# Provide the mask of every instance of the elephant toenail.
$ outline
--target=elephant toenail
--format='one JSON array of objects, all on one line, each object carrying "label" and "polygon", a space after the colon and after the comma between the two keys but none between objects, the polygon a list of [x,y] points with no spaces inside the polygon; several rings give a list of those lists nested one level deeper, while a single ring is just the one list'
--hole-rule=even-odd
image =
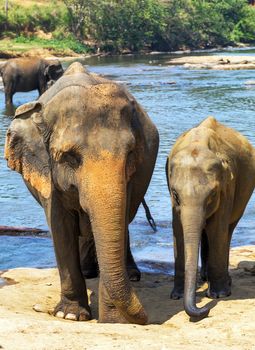
[{"label": "elephant toenail", "polygon": [[64,313],[62,311],[58,311],[55,316],[59,318],[64,318]]},{"label": "elephant toenail", "polygon": [[79,317],[79,321],[86,321],[91,319],[92,318],[88,315],[89,314],[81,313]]},{"label": "elephant toenail", "polygon": [[72,320],[76,321],[77,319],[76,315],[71,313],[68,313],[65,317],[65,319]]}]

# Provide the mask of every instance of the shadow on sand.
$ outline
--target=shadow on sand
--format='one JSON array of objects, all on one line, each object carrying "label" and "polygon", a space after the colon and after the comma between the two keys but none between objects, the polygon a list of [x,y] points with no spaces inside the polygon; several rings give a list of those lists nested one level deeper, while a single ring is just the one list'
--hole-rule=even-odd
[{"label": "shadow on sand", "polygon": [[[149,324],[162,324],[172,318],[179,313],[184,311],[183,303],[183,299],[177,300],[170,300],[170,292],[173,287],[173,276],[163,274],[147,273],[143,273],[141,281],[132,283],[149,317]],[[249,271],[246,267],[246,261],[241,261],[237,268],[229,270],[232,277],[232,293],[230,297],[213,300],[206,297],[206,290],[207,284],[205,284],[199,288],[196,294],[196,298],[197,304],[203,301],[203,305],[207,305],[211,309],[217,306],[218,302],[232,300],[251,299],[255,299],[255,268]],[[98,319],[98,279],[96,279],[87,281],[87,287],[93,291],[91,298],[91,303],[93,318]],[[202,319],[189,319],[193,322],[198,322]],[[252,262],[249,261],[249,267]],[[187,320],[190,318],[187,314]]]}]

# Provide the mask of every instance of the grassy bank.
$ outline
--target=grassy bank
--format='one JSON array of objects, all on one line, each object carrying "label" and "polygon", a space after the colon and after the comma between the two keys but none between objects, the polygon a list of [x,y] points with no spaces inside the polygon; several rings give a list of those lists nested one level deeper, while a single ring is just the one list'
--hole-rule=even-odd
[{"label": "grassy bank", "polygon": [[82,41],[75,38],[68,28],[68,17],[67,10],[62,0],[45,0],[41,1],[27,0],[8,0],[8,13],[4,7],[6,0],[0,0],[0,58],[4,58],[35,55],[48,56],[46,55],[63,56],[74,56],[78,54],[86,54],[92,51],[91,48]]},{"label": "grassy bank", "polygon": [[212,48],[219,46],[235,45],[239,43],[255,44],[255,7],[249,5],[247,0],[124,0],[120,1],[114,0],[46,0],[42,1],[26,0],[8,0],[8,12],[5,8],[6,0],[0,0],[0,56],[4,57],[30,54],[29,50],[47,52],[58,56],[93,53],[97,52],[110,53],[121,53],[157,51],[172,51],[176,50]]},{"label": "grassy bank", "polygon": [[6,38],[7,39],[0,40],[0,58],[9,58],[27,56],[32,56],[36,55],[43,56],[55,56],[59,57],[70,56],[75,56],[79,55],[79,51],[82,54],[86,54],[90,52],[82,48],[81,49],[77,48],[76,43],[65,41],[60,43],[58,40],[49,40],[45,39],[25,40],[14,40]]},{"label": "grassy bank", "polygon": [[0,40],[0,58],[5,58],[27,56],[40,55],[45,56],[50,55],[62,57],[65,56],[75,56],[83,54],[84,55],[92,53],[92,50],[84,45],[75,40],[69,39],[62,39],[61,41],[53,38],[49,39],[35,37],[31,38],[27,38],[22,36],[14,39],[7,38]]}]

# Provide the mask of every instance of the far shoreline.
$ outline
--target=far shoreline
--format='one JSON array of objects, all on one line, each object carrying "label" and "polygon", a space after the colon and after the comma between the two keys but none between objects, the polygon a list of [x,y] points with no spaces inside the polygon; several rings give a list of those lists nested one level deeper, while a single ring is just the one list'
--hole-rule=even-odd
[{"label": "far shoreline", "polygon": [[48,59],[58,59],[64,61],[79,59],[85,59],[93,57],[116,57],[139,56],[143,56],[166,55],[187,55],[207,53],[210,54],[210,53],[219,52],[219,53],[229,51],[244,51],[255,50],[255,46],[250,46],[243,44],[235,46],[217,47],[205,49],[187,49],[171,51],[148,51],[133,52],[113,53],[109,52],[91,53],[78,54],[74,52],[71,55],[69,51],[66,55],[60,54],[57,51],[45,49],[30,49],[24,52],[16,50],[17,51],[0,50],[0,62],[3,63],[9,59],[13,58],[24,57],[30,57],[37,56]]}]

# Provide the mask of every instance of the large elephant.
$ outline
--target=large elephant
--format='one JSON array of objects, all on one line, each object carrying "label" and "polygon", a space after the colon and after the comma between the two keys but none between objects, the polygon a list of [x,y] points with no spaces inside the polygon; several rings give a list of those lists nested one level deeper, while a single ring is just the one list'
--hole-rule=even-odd
[{"label": "large elephant", "polygon": [[63,73],[63,69],[61,63],[57,60],[46,60],[41,58],[35,57],[29,58],[18,58],[10,59],[4,64],[0,66],[0,75],[2,76],[5,94],[5,102],[7,106],[12,106],[13,102],[13,95],[17,92],[25,92],[34,90],[38,90],[39,94],[40,95],[45,92],[47,88],[47,84],[57,80]]},{"label": "large elephant", "polygon": [[253,148],[246,138],[236,131],[221,124],[212,117],[208,117],[199,125],[181,135],[176,141],[168,158],[166,168],[168,183],[172,201],[173,223],[173,228],[175,248],[175,273],[174,288],[171,295],[172,299],[178,299],[184,295],[184,305],[186,313],[192,317],[204,317],[210,312],[208,307],[197,308],[195,298],[199,245],[202,241],[202,277],[208,279],[208,296],[212,298],[227,297],[231,292],[231,281],[228,270],[230,241],[233,231],[242,215],[255,186],[255,154]]},{"label": "large elephant", "polygon": [[19,107],[7,133],[5,151],[5,157],[10,168],[21,173],[29,189],[43,207],[52,233],[55,251],[61,282],[61,299],[54,312],[56,316],[68,319],[86,320],[91,318],[85,283],[82,273],[79,250],[79,239],[82,238],[86,256],[93,255],[93,238],[95,243],[100,272],[99,293],[99,322],[128,322],[142,324],[147,323],[147,316],[132,287],[128,278],[126,263],[128,240],[128,225],[133,219],[149,185],[157,155],[159,139],[157,129],[142,108],[125,88],[113,82],[98,78],[86,72],[81,64],[73,63],[61,78],[36,101]]}]

